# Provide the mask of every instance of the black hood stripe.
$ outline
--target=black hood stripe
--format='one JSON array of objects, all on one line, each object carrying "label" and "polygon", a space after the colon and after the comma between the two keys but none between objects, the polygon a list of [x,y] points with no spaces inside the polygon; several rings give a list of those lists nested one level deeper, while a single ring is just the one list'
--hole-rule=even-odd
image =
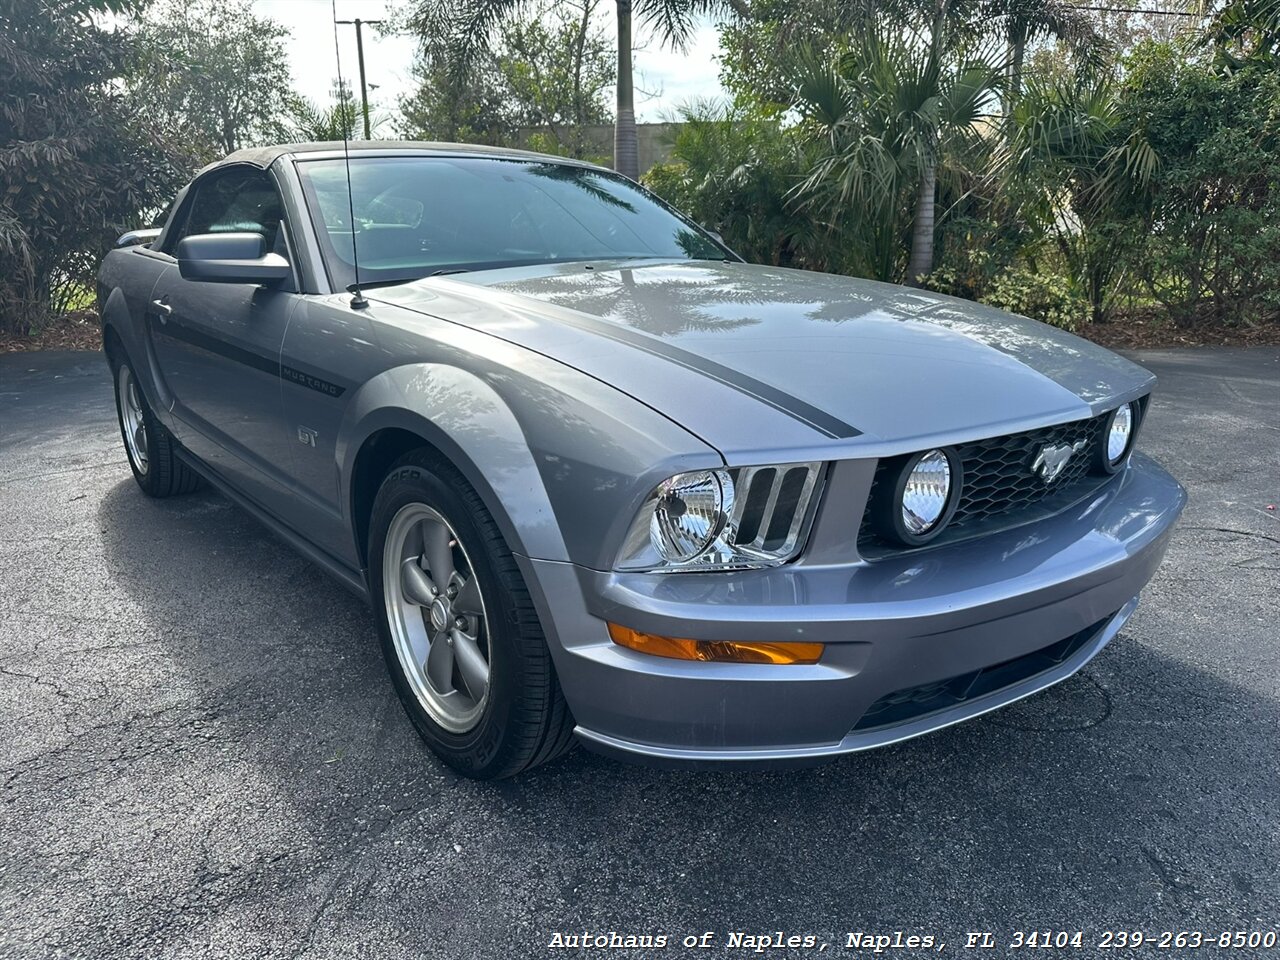
[{"label": "black hood stripe", "polygon": [[860,436],[862,431],[812,405],[768,384],[711,360],[666,342],[638,332],[616,323],[580,313],[554,314],[552,321],[600,335],[669,361],[710,378],[751,397],[833,439],[844,439]]}]

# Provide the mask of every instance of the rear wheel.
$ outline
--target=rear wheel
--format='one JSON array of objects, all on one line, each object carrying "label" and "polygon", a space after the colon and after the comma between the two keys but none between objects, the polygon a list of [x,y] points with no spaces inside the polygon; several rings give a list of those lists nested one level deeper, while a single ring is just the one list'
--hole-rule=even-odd
[{"label": "rear wheel", "polygon": [[541,627],[515,560],[483,502],[454,467],[423,450],[402,458],[384,481],[373,504],[369,550],[371,580],[384,655],[399,697],[419,734],[446,763],[473,779],[491,779],[510,776],[555,757],[571,747],[572,721],[557,681]]},{"label": "rear wheel", "polygon": [[126,357],[113,361],[113,378],[118,416],[127,457],[135,479],[142,490],[150,496],[160,498],[191,492],[199,486],[199,477],[176,457],[173,438],[153,414]]}]

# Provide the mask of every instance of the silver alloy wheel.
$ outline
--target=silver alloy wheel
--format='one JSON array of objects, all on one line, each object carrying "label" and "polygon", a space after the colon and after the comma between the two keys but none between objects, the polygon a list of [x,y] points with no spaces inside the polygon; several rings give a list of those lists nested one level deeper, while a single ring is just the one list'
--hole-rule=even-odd
[{"label": "silver alloy wheel", "polygon": [[483,598],[467,552],[449,523],[435,510],[423,503],[410,503],[401,508],[392,519],[385,541],[383,559],[383,590],[389,629],[402,669],[419,703],[442,728],[454,733],[465,733],[476,725],[488,700],[491,650]]},{"label": "silver alloy wheel", "polygon": [[149,468],[148,445],[145,420],[139,388],[130,368],[127,364],[121,364],[117,376],[117,386],[120,414],[127,451],[133,464],[140,474],[146,475]]}]

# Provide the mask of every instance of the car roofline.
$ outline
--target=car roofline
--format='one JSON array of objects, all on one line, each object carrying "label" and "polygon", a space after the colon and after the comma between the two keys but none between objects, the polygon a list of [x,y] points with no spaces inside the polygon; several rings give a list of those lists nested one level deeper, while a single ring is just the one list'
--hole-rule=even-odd
[{"label": "car roofline", "polygon": [[238,150],[202,168],[196,178],[216,169],[234,165],[248,165],[266,170],[279,160],[340,159],[347,155],[378,156],[413,156],[470,157],[513,160],[520,159],[554,163],[613,173],[608,168],[573,158],[516,149],[483,145],[419,141],[351,141],[344,146],[342,141],[291,143]]}]

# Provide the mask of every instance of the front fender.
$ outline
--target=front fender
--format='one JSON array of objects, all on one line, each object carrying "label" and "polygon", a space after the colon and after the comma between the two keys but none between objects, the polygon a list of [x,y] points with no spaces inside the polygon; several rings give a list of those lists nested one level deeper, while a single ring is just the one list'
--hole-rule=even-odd
[{"label": "front fender", "polygon": [[723,465],[719,453],[662,415],[609,386],[557,362],[522,351],[511,357],[502,356],[509,348],[490,344],[487,358],[470,357],[473,367],[425,362],[402,365],[380,373],[360,387],[345,416],[335,452],[340,474],[340,496],[350,512],[356,460],[366,440],[382,429],[409,430],[437,448],[455,464],[485,502],[514,553],[535,559],[574,562],[588,567],[608,568],[643,497],[663,478],[682,471]]},{"label": "front fender", "polygon": [[364,384],[353,398],[339,433],[336,458],[340,466],[340,501],[351,508],[355,458],[369,437],[385,429],[403,429],[418,435],[441,452],[460,470],[488,507],[514,553],[553,560],[569,559],[547,492],[520,425],[510,408],[487,382],[459,368],[440,364],[423,363],[391,368]]}]

